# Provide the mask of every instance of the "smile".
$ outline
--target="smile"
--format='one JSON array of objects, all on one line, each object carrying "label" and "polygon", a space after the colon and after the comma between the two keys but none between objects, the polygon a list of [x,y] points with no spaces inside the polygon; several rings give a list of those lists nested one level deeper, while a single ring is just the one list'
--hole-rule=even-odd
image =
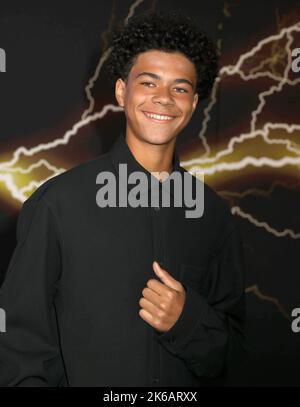
[{"label": "smile", "polygon": [[162,123],[167,122],[168,122],[175,119],[177,117],[172,116],[162,115],[151,113],[143,111],[143,112],[145,116],[153,121]]}]

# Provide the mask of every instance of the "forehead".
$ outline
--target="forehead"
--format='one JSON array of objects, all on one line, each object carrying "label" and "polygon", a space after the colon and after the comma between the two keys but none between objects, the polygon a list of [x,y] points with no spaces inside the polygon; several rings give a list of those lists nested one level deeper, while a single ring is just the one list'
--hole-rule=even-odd
[{"label": "forehead", "polygon": [[175,77],[182,77],[186,76],[192,79],[196,76],[196,72],[194,64],[184,55],[178,52],[167,52],[156,50],[149,50],[138,55],[136,60],[132,68],[130,73],[135,75],[143,71],[148,71],[160,74],[164,74],[166,76]]}]

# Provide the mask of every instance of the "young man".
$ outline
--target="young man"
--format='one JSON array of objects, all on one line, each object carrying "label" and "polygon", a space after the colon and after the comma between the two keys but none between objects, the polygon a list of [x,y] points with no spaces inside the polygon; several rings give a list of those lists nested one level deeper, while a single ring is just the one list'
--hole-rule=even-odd
[{"label": "young man", "polygon": [[[125,167],[128,177],[143,174],[145,182],[139,186],[139,194],[149,198],[152,193],[157,197],[173,174],[187,175],[195,183],[200,181],[180,167],[175,145],[177,136],[190,120],[199,99],[208,95],[217,71],[217,54],[212,44],[190,19],[174,14],[168,16],[150,13],[131,19],[127,25],[115,33],[112,52],[108,66],[115,85],[115,93],[119,105],[124,107],[126,119],[126,135],[121,134],[109,152],[47,181],[26,200],[21,211],[17,230],[18,244],[12,257],[4,283],[0,291],[0,306],[6,311],[7,325],[6,332],[0,334],[0,385],[6,386],[193,386],[218,383],[225,377],[234,356],[243,346],[244,300],[244,276],[241,238],[234,218],[224,201],[208,186],[204,184],[204,212],[201,217],[187,218],[185,205],[128,205],[103,205],[107,196],[117,198],[126,190],[129,198],[136,186],[129,185],[122,172]],[[106,197],[100,187],[105,177],[121,190],[113,191],[108,187]],[[154,178],[160,179],[159,188],[152,187]],[[175,192],[171,188],[171,195],[175,200]]]}]

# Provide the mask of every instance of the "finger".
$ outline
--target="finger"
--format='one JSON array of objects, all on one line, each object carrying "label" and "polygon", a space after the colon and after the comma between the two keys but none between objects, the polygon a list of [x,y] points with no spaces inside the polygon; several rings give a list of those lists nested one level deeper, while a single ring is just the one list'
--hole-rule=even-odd
[{"label": "finger", "polygon": [[141,318],[152,326],[153,322],[153,318],[151,314],[146,310],[144,309],[140,309],[139,312],[139,314]]},{"label": "finger", "polygon": [[173,289],[178,289],[178,281],[171,276],[167,271],[161,267],[157,261],[154,261],[152,265],[153,267],[153,269],[156,274],[161,280],[165,285]]},{"label": "finger", "polygon": [[156,293],[156,292],[151,289],[147,287],[145,287],[142,292],[143,297],[145,298],[153,304],[158,308],[161,308],[161,301],[162,297]]},{"label": "finger", "polygon": [[139,304],[141,307],[143,309],[149,312],[152,316],[152,317],[156,317],[158,313],[159,309],[151,302],[144,297],[142,297],[139,302]]}]

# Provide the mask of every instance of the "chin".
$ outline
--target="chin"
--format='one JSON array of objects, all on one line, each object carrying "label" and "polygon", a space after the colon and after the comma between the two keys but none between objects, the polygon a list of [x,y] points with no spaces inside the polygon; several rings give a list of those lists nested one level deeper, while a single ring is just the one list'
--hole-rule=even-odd
[{"label": "chin", "polygon": [[174,138],[175,137],[174,134],[164,135],[165,134],[160,134],[154,135],[156,134],[152,134],[150,135],[143,135],[142,138],[145,141],[151,144],[161,145],[170,143]]},{"label": "chin", "polygon": [[145,139],[145,142],[146,140],[149,144],[160,145],[164,145],[170,143],[172,140],[172,138],[148,138],[150,139]]}]

